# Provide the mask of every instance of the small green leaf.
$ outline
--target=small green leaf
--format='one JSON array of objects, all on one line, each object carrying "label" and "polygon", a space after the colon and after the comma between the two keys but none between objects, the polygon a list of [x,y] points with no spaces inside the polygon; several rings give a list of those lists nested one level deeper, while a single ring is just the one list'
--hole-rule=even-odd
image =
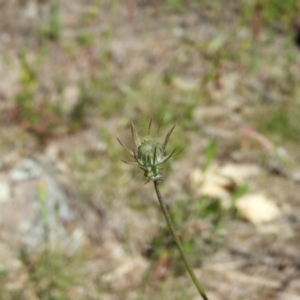
[{"label": "small green leaf", "polygon": [[207,168],[212,162],[215,158],[217,153],[217,142],[216,140],[212,140],[209,144],[205,151],[204,156],[204,164],[203,169],[206,170]]}]

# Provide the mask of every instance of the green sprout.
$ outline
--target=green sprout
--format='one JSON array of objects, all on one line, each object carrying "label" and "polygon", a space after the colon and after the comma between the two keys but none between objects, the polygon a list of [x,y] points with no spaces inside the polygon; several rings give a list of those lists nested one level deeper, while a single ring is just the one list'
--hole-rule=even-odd
[{"label": "green sprout", "polygon": [[[204,300],[208,300],[208,299],[193,270],[188,261],[182,245],[177,234],[171,218],[160,190],[159,185],[164,178],[161,173],[161,165],[175,155],[179,154],[175,149],[168,155],[166,152],[166,148],[176,124],[169,130],[162,144],[157,141],[157,137],[151,140],[150,135],[152,120],[150,120],[148,128],[148,138],[141,142],[140,141],[137,131],[132,122],[131,125],[131,132],[136,148],[131,151],[117,138],[119,142],[135,161],[131,162],[124,161],[125,163],[134,164],[144,171],[144,175],[146,179],[146,183],[153,181],[157,197],[171,233],[176,243],[178,249],[184,262],[186,268],[199,293]],[[158,135],[160,127],[159,125],[157,135]]]}]

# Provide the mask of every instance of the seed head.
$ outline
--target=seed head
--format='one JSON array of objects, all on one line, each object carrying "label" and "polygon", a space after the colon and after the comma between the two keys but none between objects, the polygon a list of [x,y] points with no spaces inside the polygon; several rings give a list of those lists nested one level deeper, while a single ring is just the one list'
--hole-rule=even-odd
[{"label": "seed head", "polygon": [[168,156],[166,153],[166,148],[170,137],[174,129],[176,124],[170,129],[165,138],[162,144],[157,141],[157,138],[153,139],[149,138],[151,128],[152,120],[150,120],[148,130],[148,138],[141,142],[140,141],[138,134],[134,125],[131,122],[131,131],[133,139],[135,143],[136,148],[131,151],[118,139],[119,142],[126,150],[135,161],[131,162],[124,161],[127,163],[131,163],[136,164],[144,171],[144,175],[146,178],[146,183],[152,180],[153,181],[160,182],[163,178],[160,172],[161,168],[160,165],[167,161],[173,156],[180,152],[174,153],[176,152],[175,148]]}]

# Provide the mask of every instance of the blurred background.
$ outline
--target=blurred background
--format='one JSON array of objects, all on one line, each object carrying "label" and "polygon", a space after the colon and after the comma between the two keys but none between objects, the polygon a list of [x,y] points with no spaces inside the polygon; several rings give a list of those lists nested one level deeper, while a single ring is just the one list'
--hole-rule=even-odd
[{"label": "blurred background", "polygon": [[[39,299],[45,300],[84,299],[131,300],[170,299],[175,300],[200,299],[185,269],[162,216],[151,183],[144,185],[143,171],[120,160],[131,160],[117,141],[116,136],[131,150],[133,146],[130,130],[130,121],[134,123],[142,139],[147,138],[148,122],[152,119],[152,136],[162,142],[167,131],[177,122],[168,147],[169,154],[174,148],[184,150],[166,165],[164,171],[165,179],[161,187],[179,235],[190,260],[210,299],[300,300],[300,257],[299,253],[300,205],[300,51],[299,2],[272,0],[209,1],[205,0],[64,0],[0,0],[0,261],[0,300]],[[162,126],[157,135],[157,129],[162,119]]]}]

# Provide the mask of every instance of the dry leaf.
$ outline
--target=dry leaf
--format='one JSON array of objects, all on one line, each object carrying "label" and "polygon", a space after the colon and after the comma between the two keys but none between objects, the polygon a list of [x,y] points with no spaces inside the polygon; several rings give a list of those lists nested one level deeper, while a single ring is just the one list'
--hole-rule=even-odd
[{"label": "dry leaf", "polygon": [[185,91],[192,91],[197,90],[197,89],[199,85],[198,83],[193,81],[186,78],[178,77],[174,77],[172,81],[173,86],[174,86],[180,90]]},{"label": "dry leaf", "polygon": [[258,165],[252,164],[236,164],[228,163],[219,169],[219,173],[228,178],[229,178],[235,182],[235,184],[239,186],[245,184],[249,178],[259,175],[260,171],[261,171]]},{"label": "dry leaf", "polygon": [[216,164],[212,164],[204,173],[201,169],[196,169],[192,172],[191,177],[191,183],[194,188],[201,194],[207,196],[221,199],[226,198],[239,186],[241,186],[246,183],[249,178],[256,176],[260,173],[260,169],[257,165],[251,164],[227,164],[223,166],[220,166]]},{"label": "dry leaf", "polygon": [[247,220],[254,224],[259,224],[271,221],[275,219],[280,215],[280,211],[277,205],[265,196],[261,194],[248,194],[239,199],[236,204],[236,207],[240,215]]}]

